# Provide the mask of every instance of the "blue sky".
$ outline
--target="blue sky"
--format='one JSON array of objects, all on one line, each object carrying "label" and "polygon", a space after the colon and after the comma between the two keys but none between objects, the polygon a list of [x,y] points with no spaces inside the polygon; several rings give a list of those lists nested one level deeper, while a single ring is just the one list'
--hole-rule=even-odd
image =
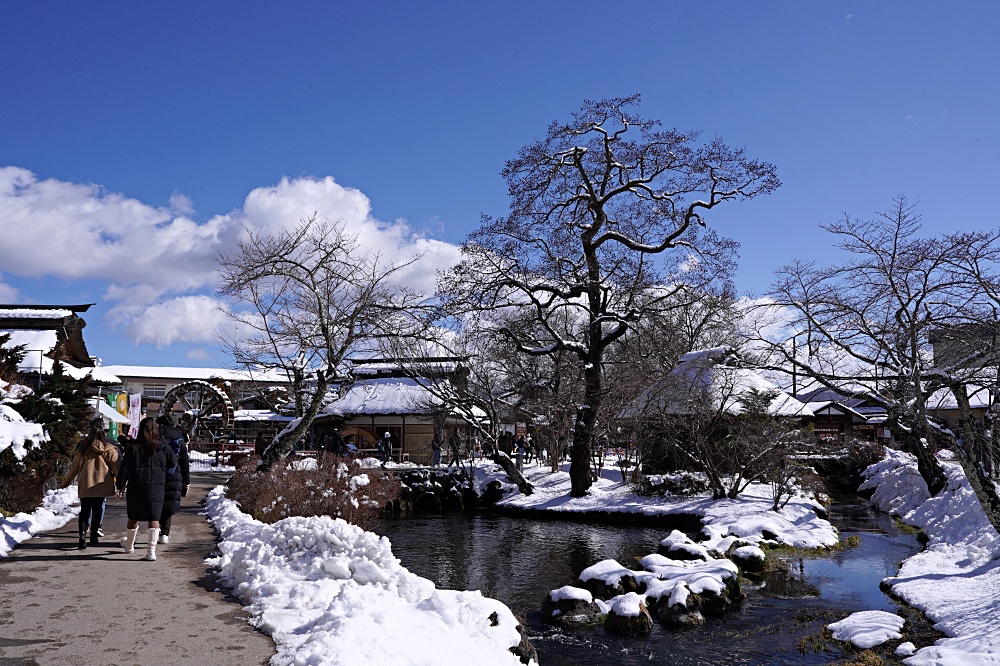
[{"label": "blue sky", "polygon": [[1000,5],[990,2],[636,2],[616,4],[589,2],[246,2],[42,2],[7,5],[0,29],[0,302],[97,302],[86,317],[88,346],[108,364],[225,366],[212,337],[220,322],[212,290],[212,257],[231,243],[240,224],[282,225],[318,209],[348,221],[393,257],[432,246],[429,266],[446,263],[482,214],[504,215],[508,199],[499,171],[521,146],[542,134],[550,120],[567,118],[585,100],[642,93],[642,113],[683,130],[700,129],[777,165],[783,185],[773,196],[718,211],[710,223],[742,244],[738,289],[758,296],[766,291],[774,269],[795,258],[834,260],[829,237],[816,226],[850,214],[870,218],[900,193],[916,201],[928,233],[996,226],[1000,108]]}]

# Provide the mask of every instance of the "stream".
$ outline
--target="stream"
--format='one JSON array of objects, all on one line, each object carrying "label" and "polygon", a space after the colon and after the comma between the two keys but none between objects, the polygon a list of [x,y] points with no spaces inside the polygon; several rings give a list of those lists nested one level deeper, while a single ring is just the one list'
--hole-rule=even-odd
[{"label": "stream", "polygon": [[846,656],[830,644],[823,650],[814,650],[808,638],[818,636],[825,625],[859,610],[887,610],[911,619],[913,614],[879,590],[880,580],[897,572],[901,561],[922,549],[914,535],[898,531],[890,517],[873,512],[861,498],[841,498],[831,507],[830,520],[844,536],[860,535],[860,545],[815,557],[789,559],[789,572],[773,575],[759,586],[744,585],[745,599],[735,611],[722,616],[707,616],[705,626],[670,630],[657,624],[647,638],[623,638],[606,633],[600,626],[569,630],[555,629],[541,623],[540,604],[549,591],[567,584],[582,570],[600,560],[614,558],[628,568],[639,568],[638,559],[657,550],[658,543],[670,532],[669,528],[607,525],[505,517],[491,513],[381,519],[376,531],[390,538],[394,553],[410,571],[433,581],[439,588],[478,590],[505,603],[525,622],[542,666],[625,664],[693,665],[698,664],[827,664]]}]

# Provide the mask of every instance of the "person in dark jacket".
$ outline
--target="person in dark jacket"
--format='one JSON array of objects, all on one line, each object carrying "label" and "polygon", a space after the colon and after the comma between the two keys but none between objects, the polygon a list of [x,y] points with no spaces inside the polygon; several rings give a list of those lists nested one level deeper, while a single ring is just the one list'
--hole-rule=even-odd
[{"label": "person in dark jacket", "polygon": [[160,519],[160,530],[158,542],[162,544],[168,543],[171,528],[172,516],[180,510],[181,498],[186,496],[190,483],[190,474],[189,455],[184,431],[178,427],[173,416],[168,413],[157,417],[156,422],[159,427],[160,438],[171,448],[177,457],[178,461],[176,468],[169,470],[166,479],[163,509]]},{"label": "person in dark jacket", "polygon": [[160,519],[163,509],[167,471],[178,466],[178,460],[172,449],[161,439],[158,426],[152,417],[146,417],[140,422],[138,435],[134,444],[127,449],[117,480],[118,495],[126,490],[127,521],[127,536],[121,539],[121,544],[127,554],[133,552],[139,521],[147,521],[148,537],[147,553],[143,559],[156,560],[156,545],[160,530]]}]

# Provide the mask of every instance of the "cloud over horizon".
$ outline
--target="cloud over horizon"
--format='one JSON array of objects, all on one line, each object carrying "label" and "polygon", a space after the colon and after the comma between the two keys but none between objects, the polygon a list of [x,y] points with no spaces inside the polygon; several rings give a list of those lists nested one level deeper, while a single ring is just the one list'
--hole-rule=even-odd
[{"label": "cloud over horizon", "polygon": [[225,327],[224,303],[215,294],[216,256],[232,249],[248,228],[272,232],[295,225],[314,214],[331,222],[339,222],[368,249],[379,252],[387,262],[403,262],[419,254],[422,258],[399,274],[408,286],[421,290],[433,290],[436,270],[450,266],[459,260],[459,247],[417,233],[403,220],[388,222],[372,219],[370,201],[361,191],[338,184],[332,177],[283,178],[276,185],[256,188],[249,192],[241,208],[199,223],[191,218],[195,205],[183,193],[173,192],[168,208],[158,208],[120,194],[107,192],[98,185],[41,179],[25,168],[0,166],[0,219],[6,220],[0,245],[0,302],[22,296],[12,278],[53,278],[66,281],[89,280],[104,284],[103,298],[111,303],[115,317],[108,324],[119,329],[135,344],[149,343],[161,348],[179,342],[207,343],[217,339],[217,331]]}]

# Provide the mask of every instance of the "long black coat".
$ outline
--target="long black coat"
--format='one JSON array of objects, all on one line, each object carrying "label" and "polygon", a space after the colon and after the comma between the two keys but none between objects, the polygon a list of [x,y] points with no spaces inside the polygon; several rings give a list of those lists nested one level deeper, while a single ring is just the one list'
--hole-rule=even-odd
[{"label": "long black coat", "polygon": [[183,432],[179,429],[167,426],[161,426],[160,431],[161,437],[177,457],[177,465],[175,469],[169,470],[165,482],[164,503],[160,520],[165,520],[180,510],[180,501],[183,494],[183,487],[190,485],[190,470],[188,450],[184,438]]},{"label": "long black coat", "polygon": [[159,521],[163,510],[167,470],[178,465],[177,457],[169,446],[161,440],[151,457],[146,459],[141,455],[139,443],[134,443],[127,447],[117,483],[118,488],[127,490],[126,500],[128,520],[137,521]]}]

